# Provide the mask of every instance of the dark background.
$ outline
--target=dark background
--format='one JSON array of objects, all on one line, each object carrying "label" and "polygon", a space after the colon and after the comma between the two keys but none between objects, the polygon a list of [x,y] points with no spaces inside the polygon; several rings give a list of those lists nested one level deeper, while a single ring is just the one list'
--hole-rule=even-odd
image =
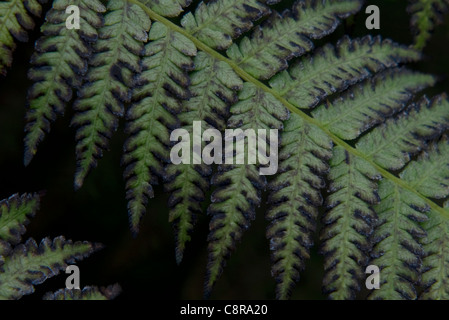
[{"label": "dark background", "polygon": [[[201,215],[181,266],[177,266],[175,261],[173,231],[168,221],[167,196],[160,187],[156,187],[155,198],[150,200],[147,213],[143,219],[139,235],[134,239],[129,231],[124,188],[120,159],[124,140],[123,121],[110,143],[110,149],[88,177],[82,189],[74,193],[73,180],[75,168],[75,155],[74,130],[68,126],[73,113],[69,108],[63,118],[59,118],[52,126],[52,130],[40,147],[37,154],[29,167],[25,168],[23,164],[23,132],[27,90],[30,85],[27,75],[34,42],[39,35],[37,27],[28,44],[19,44],[14,56],[14,63],[6,78],[0,78],[0,200],[14,193],[45,191],[40,210],[28,226],[25,238],[32,237],[39,240],[46,236],[53,237],[63,235],[68,239],[100,242],[107,247],[78,264],[81,271],[81,285],[107,285],[117,282],[124,288],[118,299],[201,299],[207,259],[206,240],[208,229],[208,217]],[[257,210],[257,217],[232,256],[214,290],[211,299],[274,299],[275,283],[270,274],[269,244],[265,237],[266,222],[263,215],[267,208],[263,206]],[[405,0],[371,1],[364,4],[378,4],[381,14],[381,30],[372,32],[366,29],[364,7],[359,14],[343,23],[334,34],[314,43],[318,46],[327,41],[335,43],[344,33],[354,37],[370,34],[378,34],[407,45],[413,42]],[[442,76],[441,81],[426,92],[430,96],[448,90],[449,80],[444,77],[449,74],[449,19],[437,27],[431,40],[424,50],[426,58],[410,68]],[[323,270],[323,257],[318,254],[315,246],[299,283],[293,292],[292,299],[324,299],[321,289]],[[65,286],[65,275],[60,275],[36,287],[36,293],[24,299],[40,299],[48,290],[56,290]],[[292,1],[284,1],[275,7],[280,11],[291,6]],[[43,23],[41,18],[36,25]]]}]

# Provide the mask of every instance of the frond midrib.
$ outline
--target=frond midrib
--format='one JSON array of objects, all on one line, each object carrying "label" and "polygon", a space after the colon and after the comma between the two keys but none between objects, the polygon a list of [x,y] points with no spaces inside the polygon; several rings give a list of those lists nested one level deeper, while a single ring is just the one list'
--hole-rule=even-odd
[{"label": "frond midrib", "polygon": [[150,18],[163,24],[172,30],[181,34],[190,40],[201,50],[209,54],[215,58],[226,63],[244,80],[253,84],[266,92],[271,94],[291,111],[299,116],[305,121],[318,127],[330,137],[335,144],[340,146],[353,155],[361,158],[370,163],[385,178],[391,181],[395,184],[415,194],[425,201],[431,208],[449,220],[449,213],[440,206],[431,200],[421,194],[402,180],[378,165],[374,161],[363,154],[335,135],[317,120],[311,117],[294,106],[290,103],[277,92],[252,76],[244,70],[236,63],[205,44],[192,35],[184,29],[162,16],[152,10],[138,0],[126,0],[132,3],[138,5],[147,13]]}]

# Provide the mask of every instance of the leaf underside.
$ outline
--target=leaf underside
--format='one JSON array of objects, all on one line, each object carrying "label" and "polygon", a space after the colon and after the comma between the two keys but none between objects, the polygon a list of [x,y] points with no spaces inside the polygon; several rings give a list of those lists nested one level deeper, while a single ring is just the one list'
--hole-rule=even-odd
[{"label": "leaf underside", "polygon": [[5,76],[9,67],[11,67],[13,59],[13,53],[17,46],[16,41],[25,42],[29,41],[28,31],[33,30],[35,26],[34,17],[40,17],[42,12],[42,8],[41,4],[46,2],[46,0],[29,0],[25,1],[19,0],[8,0],[0,2],[0,75]]},{"label": "leaf underside", "polygon": [[72,264],[88,256],[95,251],[101,248],[101,245],[87,242],[73,242],[60,236],[53,239],[45,238],[38,244],[31,238],[21,244],[21,237],[25,231],[25,226],[30,218],[34,215],[39,206],[40,198],[38,194],[26,194],[20,195],[16,194],[0,202],[0,300],[11,299],[18,299],[25,295],[33,293],[35,286],[56,275],[61,271],[66,269],[67,264]]},{"label": "leaf underside", "polygon": [[99,288],[95,286],[88,286],[81,289],[61,289],[55,292],[49,292],[44,295],[43,300],[96,300],[94,301],[103,300],[111,300],[115,298],[121,292],[121,288],[118,284],[114,284],[107,287],[103,287]]},{"label": "leaf underside", "polygon": [[[422,58],[419,51],[380,37],[366,36],[354,39],[344,36],[335,44],[328,42],[316,49],[313,42],[334,32],[342,20],[360,10],[363,2],[356,0],[299,0],[289,9],[279,14],[271,6],[279,1],[218,0],[203,2],[193,9],[189,0],[109,0],[105,6],[77,0],[83,11],[84,30],[77,33],[61,27],[61,1],[55,1],[42,28],[43,36],[37,42],[31,70],[30,108],[27,114],[25,163],[29,163],[56,116],[62,113],[76,90],[72,123],[77,130],[75,189],[80,188],[91,169],[96,166],[121,118],[125,118],[127,138],[122,159],[131,231],[136,234],[154,192],[153,186],[161,182],[169,196],[169,219],[175,230],[177,263],[181,262],[197,218],[201,216],[206,193],[211,189],[212,193],[207,213],[210,218],[207,273],[205,283],[205,296],[209,296],[229,257],[254,219],[265,190],[269,205],[265,216],[268,221],[267,236],[272,258],[272,274],[277,283],[276,294],[279,299],[288,298],[304,267],[313,243],[317,220],[321,218],[320,248],[325,260],[323,290],[333,299],[355,299],[363,283],[365,267],[373,263],[381,268],[381,288],[371,293],[371,299],[415,299],[422,290],[422,298],[443,298],[447,296],[447,227],[449,216],[447,209],[433,200],[445,201],[448,194],[447,170],[449,153],[443,134],[449,125],[449,103],[444,93],[433,98],[420,97],[421,91],[436,84],[433,76],[408,70],[404,65]],[[217,167],[195,162],[199,154],[191,153],[190,164],[170,164],[170,149],[178,142],[170,138],[172,130],[180,128],[190,133],[189,141],[192,146],[193,121],[199,121],[202,129],[276,129],[279,136],[278,172],[268,179],[260,174],[261,162],[238,164],[234,153],[232,164],[219,161]],[[415,3],[445,3],[444,1],[428,0]],[[55,45],[57,37],[70,45]],[[323,204],[325,213],[320,218],[319,211]]]}]

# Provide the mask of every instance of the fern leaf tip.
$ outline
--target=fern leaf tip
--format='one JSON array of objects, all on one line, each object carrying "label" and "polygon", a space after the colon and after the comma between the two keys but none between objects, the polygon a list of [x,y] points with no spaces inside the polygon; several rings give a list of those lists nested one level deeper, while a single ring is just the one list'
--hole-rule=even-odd
[{"label": "fern leaf tip", "polygon": [[36,153],[36,149],[30,150],[29,148],[25,148],[24,157],[23,163],[25,167],[28,167],[33,159]]},{"label": "fern leaf tip", "polygon": [[179,250],[177,247],[175,250],[175,256],[176,264],[179,266],[182,262],[184,254],[184,250]]}]

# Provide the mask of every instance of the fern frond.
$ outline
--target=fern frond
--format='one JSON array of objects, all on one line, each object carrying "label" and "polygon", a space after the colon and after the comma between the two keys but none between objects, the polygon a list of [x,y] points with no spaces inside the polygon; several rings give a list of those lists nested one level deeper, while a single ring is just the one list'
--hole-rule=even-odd
[{"label": "fern frond", "polygon": [[107,287],[103,287],[99,288],[95,286],[88,286],[78,290],[76,289],[61,289],[55,292],[49,292],[44,295],[43,300],[106,300],[111,300],[118,296],[121,292],[121,288],[118,284],[114,284]]},{"label": "fern frond", "polygon": [[322,249],[325,256],[325,264],[324,291],[329,294],[330,298],[339,300],[354,299],[356,294],[360,289],[360,282],[364,275],[364,270],[368,261],[371,248],[370,239],[377,216],[371,207],[379,202],[379,197],[377,191],[377,181],[382,177],[372,165],[362,159],[349,154],[344,148],[338,146],[334,148],[330,166],[329,180],[331,181],[329,188],[331,193],[326,200],[326,204],[329,209],[322,220],[325,225],[320,239],[324,241]]},{"label": "fern frond", "polygon": [[361,85],[355,86],[334,101],[325,103],[317,108],[312,112],[314,118],[320,121],[320,123],[340,138],[347,140],[351,140],[359,137],[362,133],[375,126],[404,108],[417,92],[435,83],[435,79],[429,75],[411,72],[404,69],[392,69],[384,73],[382,73],[375,77],[367,80]]},{"label": "fern frond", "polygon": [[312,108],[329,95],[338,91],[343,90],[356,83],[386,68],[394,67],[401,63],[415,61],[420,58],[420,54],[413,50],[399,45],[389,40],[383,40],[379,37],[367,36],[363,38],[351,40],[347,36],[338,42],[336,48],[331,45],[327,45],[314,51],[313,55],[304,57],[287,71],[283,71],[270,80],[270,86],[295,107],[302,108]]},{"label": "fern frond", "polygon": [[373,131],[362,137],[356,145],[357,149],[380,166],[387,169],[394,170],[401,169],[410,159],[411,155],[415,154],[423,148],[428,140],[439,136],[449,125],[449,102],[444,94],[435,98],[430,102],[424,98],[418,103],[412,105],[397,117],[387,120],[386,123],[373,129]]},{"label": "fern frond", "polygon": [[209,228],[210,232],[207,238],[208,243],[208,258],[207,271],[205,283],[204,296],[209,297],[213,287],[220,276],[231,253],[234,251],[237,244],[241,239],[244,231],[250,227],[251,221],[255,219],[255,208],[260,205],[261,197],[260,192],[265,188],[266,182],[263,176],[260,176],[257,166],[253,165],[246,165],[232,166],[228,165],[219,167],[218,171],[212,180],[212,185],[216,186],[212,196],[212,203],[208,209],[208,213],[211,217]]},{"label": "fern frond", "polygon": [[34,216],[37,209],[39,209],[40,199],[37,194],[25,194],[21,195],[15,194],[7,199],[0,201],[0,240],[10,243],[14,245],[21,241],[21,236],[26,232],[25,227],[29,221],[28,219]]},{"label": "fern frond", "polygon": [[24,295],[34,292],[34,286],[42,283],[47,279],[56,275],[62,270],[65,270],[68,263],[73,263],[86,257],[99,248],[97,245],[93,245],[87,242],[73,242],[62,237],[58,237],[53,240],[47,238],[43,239],[39,245],[32,239],[27,240],[24,244],[17,245],[10,254],[4,258],[4,262],[0,271],[0,299],[17,299]]},{"label": "fern frond", "polygon": [[126,115],[128,121],[126,131],[130,136],[125,144],[122,164],[126,166],[124,174],[126,181],[126,188],[131,229],[136,233],[141,219],[145,212],[148,199],[153,197],[152,184],[156,184],[164,171],[164,162],[169,162],[170,129],[174,129],[179,126],[178,121],[174,114],[179,113],[182,108],[182,101],[190,98],[191,94],[188,88],[190,81],[188,74],[194,67],[191,57],[196,55],[197,50],[194,44],[182,35],[169,29],[161,23],[156,23],[152,26],[149,36],[151,41],[145,48],[145,56],[142,61],[143,70],[138,79],[139,86],[133,94],[133,103]]},{"label": "fern frond", "polygon": [[[47,279],[56,275],[62,270],[66,269],[67,264],[72,264],[88,256],[95,251],[101,248],[101,244],[94,244],[87,242],[73,242],[61,236],[54,239],[44,238],[39,245],[32,238],[23,243],[19,244],[29,218],[34,215],[39,206],[40,199],[38,194],[26,194],[20,195],[16,194],[0,202],[0,300],[9,299],[18,299],[23,296],[34,292],[34,286],[42,283]],[[117,291],[112,289],[104,291],[106,298],[110,292],[112,297]]]},{"label": "fern frond", "polygon": [[[275,14],[253,29],[253,24],[270,13],[272,1],[215,0],[202,3],[192,12],[180,17],[181,12],[191,3],[187,0],[108,0],[106,16],[94,44],[94,29],[90,37],[79,33],[78,47],[66,46],[77,54],[50,59],[59,49],[53,45],[53,34],[44,35],[31,77],[36,83],[36,100],[45,95],[52,97],[42,109],[34,140],[39,142],[57,112],[62,111],[72,89],[78,89],[73,125],[77,127],[77,170],[74,187],[80,187],[90,169],[96,165],[128,103],[126,132],[129,136],[125,144],[123,162],[131,230],[136,233],[155,184],[164,179],[166,191],[170,192],[169,208],[176,235],[176,259],[180,262],[205,193],[211,186],[215,187],[209,208],[208,263],[204,295],[209,296],[227,260],[253,219],[267,181],[260,173],[261,164],[221,163],[210,184],[211,167],[201,164],[175,166],[168,163],[171,144],[170,131],[179,127],[191,131],[192,121],[201,121],[203,129],[283,129],[279,172],[269,183],[268,237],[272,256],[272,273],[277,282],[277,298],[287,298],[308,258],[319,209],[323,201],[321,189],[329,182],[322,235],[325,270],[324,288],[333,299],[353,298],[358,290],[364,267],[369,263],[381,266],[381,289],[373,292],[371,298],[416,298],[420,272],[429,296],[445,296],[446,249],[435,233],[445,234],[446,210],[432,200],[447,197],[448,183],[444,143],[427,149],[449,126],[449,101],[443,96],[409,105],[415,93],[435,83],[434,77],[397,68],[404,63],[420,60],[421,53],[376,36],[352,40],[345,36],[334,46],[328,43],[314,52],[312,41],[333,32],[340,20],[360,9],[361,0],[300,0],[284,15]],[[1,268],[11,264],[11,245],[0,240]],[[50,74],[55,74],[61,89],[42,90]],[[403,171],[398,172],[416,155],[425,149],[425,153]],[[291,64],[289,60],[308,51],[312,52]],[[88,58],[87,73],[81,81],[74,74],[85,72]],[[46,25],[48,32],[57,30],[49,20]],[[56,59],[65,65],[55,71]],[[246,32],[251,35],[232,43]],[[332,95],[332,102],[322,100]],[[426,178],[418,177],[419,170]]]},{"label": "fern frond", "polygon": [[36,27],[32,16],[40,17],[42,10],[41,4],[46,2],[46,0],[30,0],[26,1],[20,0],[6,0],[1,2],[0,3],[0,75],[6,76],[7,68],[11,67],[13,59],[13,53],[16,47],[15,39],[22,42],[28,42],[28,35],[27,30],[30,30]]},{"label": "fern frond", "polygon": [[216,0],[206,3],[200,2],[194,13],[190,12],[182,17],[181,24],[189,33],[205,44],[216,49],[223,50],[229,47],[232,43],[232,39],[237,37],[250,29],[253,25],[253,21],[258,20],[272,11],[263,3],[271,4],[279,1],[263,0]]},{"label": "fern frond", "polygon": [[277,299],[287,299],[295,283],[299,279],[299,273],[304,267],[305,261],[309,256],[309,249],[313,244],[313,238],[318,212],[317,207],[321,205],[323,200],[320,191],[325,185],[323,174],[329,169],[328,162],[332,154],[332,142],[324,132],[306,122],[296,114],[292,113],[289,120],[285,121],[285,127],[281,137],[281,147],[279,155],[279,166],[278,173],[269,184],[270,193],[268,199],[270,206],[266,216],[270,223],[267,229],[267,236],[269,240],[272,260],[272,274],[277,283]]},{"label": "fern frond", "polygon": [[[422,259],[424,251],[417,239],[427,236],[425,231],[418,223],[428,220],[426,214],[430,209],[429,204],[419,195],[418,186],[410,181],[417,179],[413,174],[414,164],[400,176],[407,182],[408,188],[389,180],[383,180],[379,186],[379,194],[382,201],[373,208],[380,219],[372,238],[375,245],[371,254],[373,259],[370,263],[380,267],[382,275],[380,289],[371,293],[370,298],[375,299],[415,299],[417,295],[415,285],[419,279]],[[412,155],[420,151],[425,145],[428,139],[438,137],[448,124],[448,102],[444,95],[435,98],[430,102],[424,99],[408,108],[396,118],[388,119],[386,123],[373,129],[370,133],[362,137],[356,145],[358,151],[361,151],[366,159],[370,159],[381,167],[392,170],[397,170],[402,168],[409,162]]]},{"label": "fern frond", "polygon": [[435,25],[442,23],[444,14],[449,10],[449,0],[409,0],[410,4],[407,8],[408,13],[412,15],[410,24],[415,34],[415,42],[414,47],[420,50],[423,49],[427,42],[431,36],[431,31],[434,29]]},{"label": "fern frond", "polygon": [[38,194],[22,194],[24,195],[14,194],[8,198],[0,201],[0,270],[5,261],[5,257],[9,255],[12,250],[12,246],[18,244],[21,240],[22,235],[26,232],[25,226],[29,223],[29,218],[33,217],[40,204],[40,199]]},{"label": "fern frond", "polygon": [[371,255],[373,259],[368,263],[377,266],[381,269],[380,289],[371,291],[369,299],[415,299],[417,295],[415,285],[418,281],[424,251],[417,239],[426,236],[426,233],[418,223],[428,220],[426,213],[430,209],[427,203],[417,195],[387,180],[382,180],[379,185],[379,195],[382,201],[373,208],[378,215],[379,222],[372,237],[375,244]]},{"label": "fern frond", "polygon": [[425,252],[425,256],[423,260],[423,272],[421,282],[425,290],[424,290],[419,299],[432,300],[449,300],[449,211],[449,202],[447,201],[444,206],[447,215],[445,217],[438,212],[431,210],[427,213],[429,220],[424,223],[423,226],[427,233],[427,237],[423,241],[423,248]]},{"label": "fern frond", "polygon": [[[261,190],[265,189],[266,181],[265,177],[260,175],[257,164],[236,164],[236,157],[232,153],[234,165],[226,164],[220,165],[212,180],[212,185],[217,186],[211,197],[212,202],[208,209],[208,213],[211,217],[208,239],[209,243],[208,248],[209,255],[205,285],[205,296],[209,296],[213,286],[221,274],[227,259],[230,255],[255,216],[255,208],[259,206],[261,201],[260,194]],[[244,83],[243,88],[239,94],[239,101],[230,108],[231,116],[228,122],[228,128],[238,128],[242,130],[251,129],[283,129],[283,121],[289,117],[289,112],[282,104],[271,95],[249,83]]]},{"label": "fern frond", "polygon": [[168,17],[176,17],[182,12],[184,8],[189,6],[192,0],[140,0],[139,2],[150,8],[160,15]]},{"label": "fern frond", "polygon": [[148,39],[147,32],[150,28],[151,22],[149,18],[140,6],[131,4],[124,0],[109,0],[107,6],[108,12],[105,17],[105,24],[99,31],[99,39],[93,47],[95,52],[89,62],[89,70],[86,77],[84,86],[78,91],[78,98],[74,104],[74,108],[77,112],[74,117],[72,123],[77,129],[76,138],[77,170],[75,176],[75,189],[80,188],[88,172],[97,165],[97,160],[102,157],[103,150],[107,148],[108,142],[112,134],[117,128],[118,118],[122,116],[124,112],[123,103],[129,101],[131,96],[131,89],[134,85],[133,75],[141,71],[141,67],[139,63],[144,44]]},{"label": "fern frond", "polygon": [[[447,234],[447,216],[437,212],[422,200],[419,196],[383,180],[380,185],[381,203],[375,208],[382,223],[377,229],[373,238],[377,243],[373,252],[374,259],[371,263],[383,268],[380,289],[375,291],[370,297],[375,298],[400,299],[415,299],[417,294],[415,287],[422,269],[424,272],[422,282],[427,289],[421,298],[441,298],[448,291],[446,286],[445,271],[447,245],[444,241]],[[401,179],[421,195],[436,198],[443,198],[449,196],[449,190],[446,183],[449,176],[449,166],[447,159],[449,152],[447,138],[443,138],[437,145],[433,145],[416,160],[410,163],[400,174]],[[423,246],[417,241],[418,237],[423,238],[421,242]],[[426,221],[420,226],[417,222]]]},{"label": "fern frond", "polygon": [[227,51],[227,55],[246,71],[253,76],[260,79],[269,79],[279,71],[288,67],[287,61],[294,57],[299,56],[313,49],[313,42],[309,39],[319,39],[333,32],[340,22],[340,18],[344,18],[360,10],[361,2],[357,0],[320,1],[314,0],[303,0],[295,3],[291,12],[287,10],[281,15],[275,14],[261,26],[255,28],[251,38],[245,37],[238,45],[234,44]]},{"label": "fern frond", "polygon": [[[31,59],[32,67],[29,72],[28,76],[34,83],[28,92],[29,106],[26,117],[25,155],[24,159],[25,165],[29,164],[36,152],[39,144],[50,130],[50,123],[54,121],[58,115],[63,114],[66,104],[72,99],[72,87],[77,88],[81,85],[81,80],[87,71],[87,61],[91,54],[91,42],[95,42],[98,36],[96,29],[102,27],[103,19],[101,15],[106,9],[99,0],[90,1],[82,0],[73,1],[63,0],[58,0],[53,2],[53,7],[46,15],[46,21],[40,29],[44,35],[35,43],[35,52]],[[69,5],[78,5],[80,12],[80,30],[66,28],[66,22],[67,15],[65,11]]]},{"label": "fern frond", "polygon": [[[237,91],[242,88],[243,82],[228,65],[209,56],[203,52],[199,52],[194,60],[195,70],[191,75],[191,84],[190,88],[192,96],[189,100],[184,101],[183,110],[179,117],[183,129],[187,130],[191,135],[191,145],[193,145],[193,130],[192,125],[194,121],[202,121],[202,132],[207,129],[212,128],[222,131],[226,128],[229,106],[237,101]],[[203,164],[193,164],[192,160],[189,164],[183,164],[177,165],[169,164],[166,169],[166,179],[165,188],[170,194],[169,202],[170,214],[169,221],[174,225],[176,242],[176,257],[178,264],[181,262],[186,243],[190,238],[190,233],[196,219],[196,215],[202,211],[200,202],[204,200],[204,195],[209,188],[209,177],[212,172],[210,166]]]},{"label": "fern frond", "polygon": [[[449,284],[448,280],[449,260],[449,247],[448,243],[449,229],[449,217],[448,204],[446,201],[444,215],[432,208],[427,214],[429,219],[422,224],[423,229],[427,232],[427,237],[422,239],[422,243],[425,256],[422,262],[422,275],[421,282],[425,290],[420,297],[422,299],[449,299]],[[414,161],[407,165],[407,167],[400,173],[400,177],[423,196],[434,198],[446,198],[449,194],[449,163],[448,159],[449,153],[449,145],[447,137],[445,136],[437,143],[433,144]]]},{"label": "fern frond", "polygon": [[[437,144],[433,144],[423,152],[417,160],[412,162],[400,173],[400,177],[418,192],[426,197],[437,199],[445,199],[449,194],[449,164],[448,160],[449,150],[449,145],[447,137],[445,137]],[[418,180],[417,177],[421,177]]]}]

